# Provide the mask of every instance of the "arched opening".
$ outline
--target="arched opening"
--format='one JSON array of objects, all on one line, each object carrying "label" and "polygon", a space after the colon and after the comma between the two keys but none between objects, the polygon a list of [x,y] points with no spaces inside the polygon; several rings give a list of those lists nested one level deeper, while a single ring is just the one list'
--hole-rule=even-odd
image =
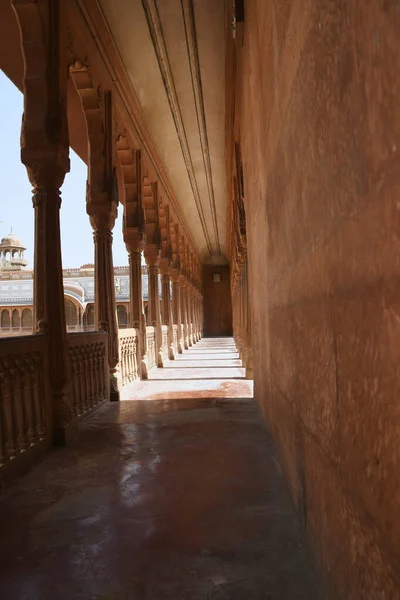
[{"label": "arched opening", "polygon": [[10,313],[8,309],[3,309],[1,313],[1,328],[9,330],[10,326]]},{"label": "arched opening", "polygon": [[128,319],[127,310],[125,306],[123,305],[118,305],[117,307],[117,311],[118,327],[121,328],[127,328],[128,324]]},{"label": "arched opening", "polygon": [[67,329],[73,329],[71,330],[77,329],[78,323],[78,308],[70,298],[65,297],[64,300],[65,310],[65,314]]},{"label": "arched opening", "polygon": [[87,329],[91,330],[94,329],[95,319],[94,320],[95,315],[94,308],[94,304],[93,306],[92,304],[87,307],[87,314],[86,312],[87,318]]},{"label": "arched opening", "polygon": [[23,308],[21,320],[23,328],[32,329],[32,310],[29,308],[25,308],[24,310]]},{"label": "arched opening", "polygon": [[18,310],[16,309],[15,308],[12,312],[12,328],[15,329],[20,329],[20,314]]}]

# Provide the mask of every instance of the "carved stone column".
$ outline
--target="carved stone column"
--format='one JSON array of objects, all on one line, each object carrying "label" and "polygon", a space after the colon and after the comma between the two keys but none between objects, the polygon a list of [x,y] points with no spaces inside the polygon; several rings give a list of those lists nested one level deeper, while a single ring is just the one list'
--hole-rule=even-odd
[{"label": "carved stone column", "polygon": [[180,301],[181,311],[182,328],[183,342],[183,346],[186,351],[189,347],[188,327],[187,312],[186,287],[186,280],[184,275],[180,273],[179,278]]},{"label": "carved stone column", "polygon": [[138,354],[139,374],[142,379],[147,379],[148,375],[147,342],[146,329],[146,325],[143,312],[142,274],[142,256],[141,251],[137,252],[129,252],[129,281],[130,303],[130,311],[131,319],[130,326],[139,331],[138,338],[139,349]]},{"label": "carved stone column", "polygon": [[26,3],[13,0],[12,4],[19,27],[22,53],[24,57],[23,91],[24,95],[24,111],[21,134],[21,160],[26,167],[33,190],[33,204],[35,215],[34,278],[34,315],[33,332],[45,334],[49,367],[49,381],[52,399],[52,420],[49,424],[55,443],[65,443],[73,429],[73,416],[68,391],[70,372],[65,318],[59,213],[61,201],[60,191],[65,175],[69,170],[69,147],[67,113],[67,91],[68,63],[66,29],[61,26],[65,18],[65,4],[58,0]]},{"label": "carved stone column", "polygon": [[108,343],[110,378],[110,401],[119,401],[118,381],[115,374],[119,360],[118,331],[116,309],[112,247],[112,232],[117,214],[116,202],[104,201],[100,203],[92,202],[88,199],[87,210],[94,233],[95,255],[95,329],[108,332]]},{"label": "carved stone column", "polygon": [[195,289],[195,315],[196,327],[196,331],[197,341],[200,341],[200,333],[199,314],[199,297],[198,299],[199,293],[196,287]]},{"label": "carved stone column", "polygon": [[144,238],[135,235],[131,237],[125,229],[124,236],[125,242],[129,255],[130,289],[130,321],[129,326],[138,330],[138,356],[139,374],[142,379],[148,379],[147,339],[143,308],[142,283],[142,253],[145,243]]},{"label": "carved stone column", "polygon": [[148,270],[148,313],[149,325],[155,328],[156,353],[157,357],[157,367],[164,367],[164,361],[162,343],[162,334],[159,295],[159,286],[158,282],[160,254],[160,250],[146,247],[144,254]]},{"label": "carved stone column", "polygon": [[186,309],[187,323],[187,327],[188,343],[189,347],[193,346],[192,327],[191,301],[190,290],[190,285],[187,279],[186,278],[185,285],[185,293]]},{"label": "carved stone column", "polygon": [[172,308],[173,322],[177,327],[177,340],[178,346],[177,350],[179,354],[182,354],[184,345],[182,330],[181,306],[180,301],[179,274],[178,269],[171,269],[170,275],[172,282]]},{"label": "carved stone column", "polygon": [[50,380],[53,402],[53,434],[55,443],[65,444],[73,427],[73,416],[67,390],[67,384],[69,376],[69,364],[64,299],[59,212],[61,203],[60,190],[65,174],[70,169],[67,150],[61,164],[50,163],[46,164],[40,162],[28,164],[30,159],[22,149],[22,160],[26,164],[29,178],[33,188],[33,203],[35,215],[34,282],[34,294],[33,305],[34,321],[33,325],[34,333],[43,333],[47,335],[49,346]]},{"label": "carved stone column", "polygon": [[198,340],[197,335],[196,319],[195,304],[195,288],[193,283],[191,283],[190,288],[191,303],[192,321],[192,336],[193,344],[196,344]]},{"label": "carved stone column", "polygon": [[162,324],[168,326],[168,357],[170,360],[174,360],[173,331],[172,305],[171,300],[171,289],[170,272],[169,261],[166,259],[160,259],[160,268],[162,287]]}]

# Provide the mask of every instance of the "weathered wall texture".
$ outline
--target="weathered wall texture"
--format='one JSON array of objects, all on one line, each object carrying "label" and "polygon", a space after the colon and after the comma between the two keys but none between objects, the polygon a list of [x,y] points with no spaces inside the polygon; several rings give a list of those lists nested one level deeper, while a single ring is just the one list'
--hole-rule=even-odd
[{"label": "weathered wall texture", "polygon": [[[204,266],[203,269],[204,323],[204,336],[232,336],[232,310],[230,290],[230,272],[228,266]],[[220,282],[214,282],[213,277],[214,274],[219,274],[220,278]]]},{"label": "weathered wall texture", "polygon": [[243,54],[241,128],[250,270],[256,396],[275,438],[295,502],[305,522],[318,567],[325,576],[332,598],[373,599],[400,598],[400,129],[400,5],[398,0],[290,0],[282,1],[246,0]]}]

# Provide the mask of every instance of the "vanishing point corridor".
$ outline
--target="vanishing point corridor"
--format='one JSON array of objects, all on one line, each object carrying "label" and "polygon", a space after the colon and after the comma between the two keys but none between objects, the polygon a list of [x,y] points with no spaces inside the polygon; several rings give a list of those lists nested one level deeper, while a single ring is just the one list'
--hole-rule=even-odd
[{"label": "vanishing point corridor", "polygon": [[54,449],[27,474],[17,479],[5,490],[0,499],[1,565],[0,598],[6,600],[78,600],[94,599],[127,600],[218,600],[313,599],[319,597],[305,544],[296,524],[294,512],[271,443],[252,395],[252,381],[247,381],[232,339],[204,339],[161,369],[150,371],[150,381],[138,381],[126,387],[121,403],[108,403],[81,422],[77,442],[66,448]]}]

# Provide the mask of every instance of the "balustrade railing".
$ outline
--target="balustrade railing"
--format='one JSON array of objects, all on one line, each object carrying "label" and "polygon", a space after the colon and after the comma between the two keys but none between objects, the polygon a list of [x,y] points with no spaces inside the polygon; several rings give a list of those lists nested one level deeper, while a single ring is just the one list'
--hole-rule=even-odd
[{"label": "balustrade railing", "polygon": [[128,329],[119,330],[118,334],[119,342],[119,354],[120,358],[119,367],[119,375],[120,383],[124,386],[138,378],[138,337],[139,333],[137,329]]},{"label": "balustrade railing", "polygon": [[148,364],[148,368],[150,369],[156,365],[156,355],[155,332],[155,328],[151,326],[146,327],[147,348]]},{"label": "balustrade railing", "polygon": [[0,340],[0,477],[14,467],[20,468],[32,458],[45,451],[52,441],[52,422],[48,372],[45,339],[43,335],[30,335]]},{"label": "balustrade railing", "polygon": [[110,382],[108,360],[108,346],[107,333],[99,331],[100,332],[86,332],[72,333],[68,334],[68,345],[72,371],[72,406],[74,417],[78,418],[105,400],[109,399],[109,388]]},{"label": "balustrade railing", "polygon": [[168,330],[168,325],[162,325],[162,348],[163,354],[165,358],[168,358],[169,354]]}]

